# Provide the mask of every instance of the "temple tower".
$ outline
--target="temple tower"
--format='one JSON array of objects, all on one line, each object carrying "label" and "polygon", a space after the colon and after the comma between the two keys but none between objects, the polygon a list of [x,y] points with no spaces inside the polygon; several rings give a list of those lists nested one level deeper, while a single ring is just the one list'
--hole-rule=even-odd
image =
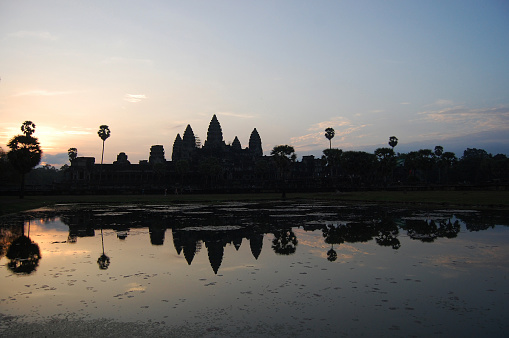
[{"label": "temple tower", "polygon": [[231,145],[232,149],[236,151],[240,151],[241,149],[241,144],[237,136],[235,136],[235,138]]},{"label": "temple tower", "polygon": [[193,152],[196,148],[196,138],[192,129],[190,125],[188,124],[181,139],[180,135],[178,133],[173,145],[172,161],[177,161],[183,159],[187,159],[191,158]]},{"label": "temple tower", "polygon": [[263,154],[261,139],[258,133],[256,128],[255,127],[250,136],[249,143],[249,150],[256,156],[262,156]]},{"label": "temple tower", "polygon": [[128,157],[125,153],[126,152],[122,152],[117,155],[117,160],[113,162],[113,164],[122,165],[126,165],[130,164],[130,160],[129,162]]},{"label": "temple tower", "polygon": [[172,152],[172,161],[177,161],[181,159],[182,157],[182,152],[183,142],[181,137],[180,134],[177,134],[177,136],[174,142]]},{"label": "temple tower", "polygon": [[209,126],[207,134],[207,138],[205,142],[204,147],[210,149],[221,149],[223,148],[225,144],[223,140],[223,135],[221,127],[219,122],[215,114],[214,114],[210,123]]},{"label": "temple tower", "polygon": [[152,164],[157,164],[166,162],[165,158],[164,157],[164,149],[162,145],[153,145],[150,150],[149,163]]},{"label": "temple tower", "polygon": [[193,131],[190,125],[188,124],[183,135],[183,148],[187,151],[188,151],[195,148],[196,146],[196,139]]}]

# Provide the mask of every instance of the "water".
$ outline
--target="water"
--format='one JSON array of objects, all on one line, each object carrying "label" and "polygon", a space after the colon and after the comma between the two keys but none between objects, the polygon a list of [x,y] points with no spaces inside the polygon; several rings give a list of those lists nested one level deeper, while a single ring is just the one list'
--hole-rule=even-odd
[{"label": "water", "polygon": [[[3,336],[28,334],[27,330],[43,330],[50,335],[76,334],[90,335],[90,328],[111,335],[242,336],[431,336],[504,336],[509,330],[508,312],[509,296],[509,221],[507,212],[484,212],[473,210],[420,210],[378,206],[369,204],[334,206],[318,202],[275,203],[231,203],[216,205],[182,204],[169,206],[151,205],[60,205],[52,209],[39,209],[2,219],[0,271],[0,332]],[[31,240],[20,245],[24,259],[13,258],[8,252],[12,242],[24,234]]]}]

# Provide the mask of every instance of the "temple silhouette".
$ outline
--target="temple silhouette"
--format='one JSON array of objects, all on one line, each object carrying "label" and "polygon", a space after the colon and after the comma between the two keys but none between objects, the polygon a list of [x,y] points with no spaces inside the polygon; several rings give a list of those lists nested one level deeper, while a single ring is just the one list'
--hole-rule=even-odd
[{"label": "temple silhouette", "polygon": [[[124,152],[119,153],[116,160],[111,164],[97,164],[94,157],[78,157],[72,161],[68,177],[69,189],[76,191],[94,191],[136,193],[162,193],[217,192],[248,192],[271,191],[277,188],[277,169],[271,156],[263,156],[262,139],[255,127],[250,134],[248,147],[243,148],[237,135],[231,143],[225,143],[221,126],[217,116],[213,115],[208,128],[207,137],[204,143],[195,135],[191,126],[187,125],[183,135],[177,134],[173,143],[171,160],[166,159],[164,145],[151,145],[148,160],[140,160],[138,164],[132,164],[128,159],[128,155]],[[295,164],[292,177],[294,187],[305,188],[317,188],[312,179],[318,177],[324,164],[313,156],[304,156],[301,162]]]}]

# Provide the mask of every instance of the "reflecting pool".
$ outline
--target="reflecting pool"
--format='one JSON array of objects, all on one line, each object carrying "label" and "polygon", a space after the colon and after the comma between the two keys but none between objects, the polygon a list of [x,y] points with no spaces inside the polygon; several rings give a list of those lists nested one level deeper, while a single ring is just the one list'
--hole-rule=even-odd
[{"label": "reflecting pool", "polygon": [[0,219],[0,336],[43,335],[195,336],[216,337],[311,336],[329,337],[348,336],[505,336],[509,330],[509,212],[466,210],[422,210],[363,204],[332,205],[312,201],[296,202],[151,205],[95,205],[85,204],[59,205],[50,209],[39,209]]}]

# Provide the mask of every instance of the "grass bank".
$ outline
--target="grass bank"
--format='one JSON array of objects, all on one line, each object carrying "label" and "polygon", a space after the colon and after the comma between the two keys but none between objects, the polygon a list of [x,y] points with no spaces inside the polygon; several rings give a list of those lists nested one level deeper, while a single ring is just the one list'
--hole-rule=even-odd
[{"label": "grass bank", "polygon": [[[509,210],[509,191],[381,191],[367,191],[363,192],[327,193],[287,193],[287,200],[319,200],[337,203],[348,202],[367,202],[390,203],[435,207],[445,206],[459,208],[467,208]],[[72,195],[38,196],[25,196],[24,200],[14,196],[0,196],[0,215],[18,212],[63,203],[124,203],[147,204],[170,204],[186,202],[215,203],[234,201],[260,201],[279,200],[282,196],[277,193],[262,193],[258,194],[215,194],[193,195]]]}]

